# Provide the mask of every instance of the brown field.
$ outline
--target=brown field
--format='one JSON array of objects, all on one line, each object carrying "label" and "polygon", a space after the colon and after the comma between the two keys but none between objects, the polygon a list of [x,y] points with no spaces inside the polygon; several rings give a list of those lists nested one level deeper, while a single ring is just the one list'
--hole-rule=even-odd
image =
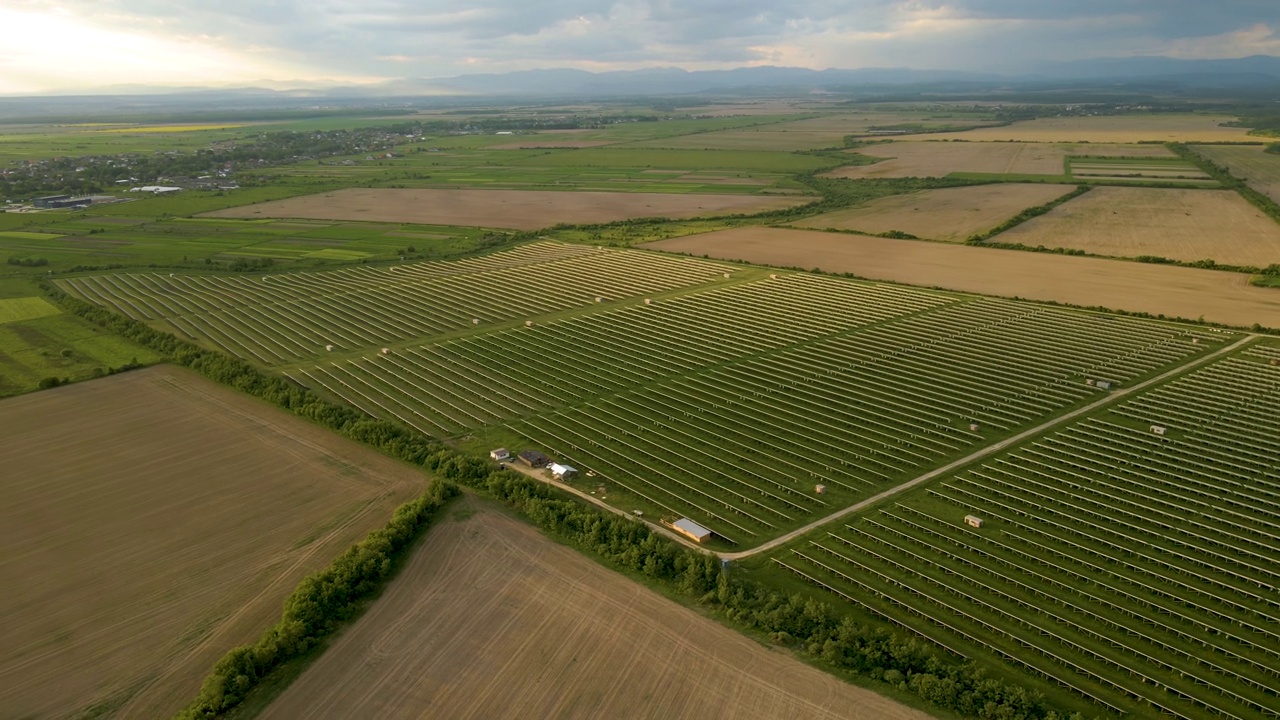
[{"label": "brown field", "polygon": [[265,720],[311,717],[391,720],[426,717],[484,720],[491,718],[682,718],[927,719],[927,715],[843,682],[709,620],[541,536],[535,529],[490,509],[476,512],[476,501],[468,498],[459,514],[470,517],[435,526],[396,579],[370,609],[258,717]]},{"label": "brown field", "polygon": [[1232,174],[1245,180],[1255,190],[1268,196],[1276,202],[1280,202],[1280,154],[1265,152],[1264,146],[1197,146],[1195,150],[1220,165],[1226,166]]},{"label": "brown field", "polygon": [[1070,155],[1083,155],[1117,157],[1172,157],[1172,153],[1161,145],[1130,145],[1020,142],[1016,143],[981,142],[894,142],[855,149],[859,154],[890,159],[870,165],[842,167],[825,174],[825,177],[864,178],[889,177],[942,177],[954,172],[1005,174],[1064,175],[1064,159]]},{"label": "brown field", "polygon": [[1239,326],[1258,324],[1280,328],[1280,291],[1248,285],[1248,275],[1220,271],[909,240],[897,240],[801,230],[749,227],[670,239],[646,244],[647,248],[781,266],[798,266],[840,273],[849,272],[860,277],[976,293],[1163,314],[1172,317],[1199,318]]},{"label": "brown field", "polygon": [[246,218],[297,218],[469,226],[535,230],[562,222],[595,223],[654,216],[683,218],[730,213],[748,213],[784,208],[805,203],[804,199],[741,195],[547,191],[448,189],[365,189],[353,188],[226,209],[204,214],[209,217]]},{"label": "brown field", "polygon": [[897,230],[921,238],[949,241],[963,241],[972,235],[992,229],[1027,208],[1045,204],[1072,191],[1072,186],[1040,184],[994,184],[933,190],[880,198],[860,206],[807,218],[793,224],[798,227],[821,229],[836,228],[875,234]]},{"label": "brown field", "polygon": [[1039,118],[1006,126],[981,128],[959,133],[950,133],[904,136],[909,139],[1042,142],[1133,143],[1142,142],[1207,142],[1251,140],[1247,128],[1223,127],[1221,123],[1237,119],[1230,116],[1216,116],[1196,114],[1136,114],[1112,116]]},{"label": "brown field", "polygon": [[177,368],[161,366],[0,401],[0,466],[5,469],[0,485],[0,641],[0,717],[157,718],[171,716],[196,695],[203,677],[224,652],[255,637],[279,616],[282,600],[304,575],[322,567],[352,542],[386,521],[394,507],[420,490],[424,477],[416,471],[269,406]]},{"label": "brown field", "polygon": [[1280,262],[1280,225],[1232,191],[1110,187],[1099,187],[1040,216],[1000,234],[996,241],[1078,249],[1095,254],[1119,257],[1158,256],[1186,262],[1211,259],[1221,264],[1262,267]]}]

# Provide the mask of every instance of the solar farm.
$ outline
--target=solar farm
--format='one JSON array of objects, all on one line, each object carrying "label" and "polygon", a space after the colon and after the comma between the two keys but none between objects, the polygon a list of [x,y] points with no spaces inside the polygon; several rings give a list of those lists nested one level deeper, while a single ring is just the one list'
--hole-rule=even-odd
[{"label": "solar farm", "polygon": [[1280,347],[1255,345],[975,465],[853,521],[826,528],[774,557],[772,562],[803,579],[961,656],[994,655],[1090,698],[1118,714],[1245,718],[1276,717],[1280,712],[1280,533]]},{"label": "solar farm", "polygon": [[[1280,534],[1280,350],[1244,333],[633,250],[539,242],[479,258],[251,276],[121,273],[58,280],[71,293],[250,361],[367,412],[475,450],[499,446],[536,449],[582,471],[568,483],[616,509],[654,520],[689,517],[712,531],[710,549],[749,559],[760,571],[909,630],[957,656],[1002,659],[1119,714],[1158,710],[1174,717],[1275,717],[1280,662]],[[824,519],[933,472],[938,478],[823,526]]]},{"label": "solar farm", "polygon": [[60,281],[69,291],[246,359],[274,366],[291,380],[442,439],[479,437],[492,446],[535,447],[584,471],[583,486],[599,489],[613,506],[658,517],[691,517],[712,530],[723,548],[743,551],[780,536],[1066,411],[1105,398],[1109,390],[1150,377],[1236,338],[1232,333],[800,273],[776,273],[690,258],[544,242],[472,260],[243,277],[154,274],[91,276]]}]

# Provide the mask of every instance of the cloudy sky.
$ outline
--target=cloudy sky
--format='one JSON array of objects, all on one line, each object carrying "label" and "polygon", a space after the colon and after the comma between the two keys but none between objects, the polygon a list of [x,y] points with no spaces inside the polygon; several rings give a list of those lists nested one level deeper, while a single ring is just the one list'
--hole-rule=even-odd
[{"label": "cloudy sky", "polygon": [[1275,0],[341,0],[0,0],[0,93],[33,93],[124,84],[200,85],[342,81],[363,83],[402,77],[444,77],[461,74],[555,67],[604,70],[676,65],[690,70],[759,65],[779,65],[818,68],[903,67],[1015,72],[1042,61],[1138,55],[1211,58],[1280,53],[1280,11]]}]

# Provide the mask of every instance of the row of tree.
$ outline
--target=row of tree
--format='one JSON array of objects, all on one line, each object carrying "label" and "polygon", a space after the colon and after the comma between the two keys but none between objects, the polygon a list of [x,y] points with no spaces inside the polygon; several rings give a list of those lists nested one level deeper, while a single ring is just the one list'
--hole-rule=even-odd
[{"label": "row of tree", "polygon": [[1280,223],[1280,205],[1267,195],[1257,191],[1244,180],[1233,175],[1227,167],[1221,166],[1196,152],[1187,145],[1179,143],[1168,143],[1167,147],[1183,159],[1193,163],[1224,187],[1234,190],[1252,204],[1274,220]]},{"label": "row of tree", "polygon": [[454,483],[436,480],[417,498],[399,507],[385,526],[372,532],[333,561],[330,566],[303,579],[285,601],[281,619],[253,644],[236,647],[221,658],[203,683],[199,696],[177,716],[183,720],[216,718],[239,704],[264,677],[284,663],[305,653],[357,613],[367,599],[388,579],[415,539],[419,537],[442,507],[460,491]]},{"label": "row of tree", "polygon": [[[393,456],[428,469],[444,481],[461,484],[508,504],[551,536],[623,570],[636,573],[685,596],[740,627],[788,645],[829,667],[884,682],[966,717],[1039,720],[1064,718],[1037,693],[989,675],[976,664],[955,662],[923,642],[855,621],[830,605],[802,595],[785,593],[741,576],[723,572],[716,557],[672,543],[635,519],[606,514],[556,494],[546,485],[509,470],[498,469],[487,459],[463,454],[400,425],[370,417],[350,407],[331,403],[284,379],[266,376],[248,363],[191,344],[109,311],[68,296],[46,282],[43,289],[68,310],[159,352],[217,382],[245,391]],[[302,651],[352,612],[363,592],[377,585],[394,564],[394,545],[380,542],[375,549],[358,546],[339,559],[328,575],[306,579],[286,605],[285,618],[256,645],[236,649],[219,663],[187,717],[212,717],[235,702],[272,667]]]},{"label": "row of tree", "polygon": [[1090,191],[1092,186],[1080,185],[1073,191],[1042,205],[1027,208],[995,227],[982,233],[973,235],[966,239],[966,244],[983,244],[986,240],[1034,218],[1045,214],[1057,207]]}]

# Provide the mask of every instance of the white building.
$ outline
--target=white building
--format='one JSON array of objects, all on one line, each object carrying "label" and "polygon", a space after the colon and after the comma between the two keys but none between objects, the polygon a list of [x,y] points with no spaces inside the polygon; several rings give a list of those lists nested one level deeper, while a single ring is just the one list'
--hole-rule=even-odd
[{"label": "white building", "polygon": [[573,467],[556,463],[552,463],[548,466],[552,475],[555,479],[568,479],[576,476],[577,470]]}]

